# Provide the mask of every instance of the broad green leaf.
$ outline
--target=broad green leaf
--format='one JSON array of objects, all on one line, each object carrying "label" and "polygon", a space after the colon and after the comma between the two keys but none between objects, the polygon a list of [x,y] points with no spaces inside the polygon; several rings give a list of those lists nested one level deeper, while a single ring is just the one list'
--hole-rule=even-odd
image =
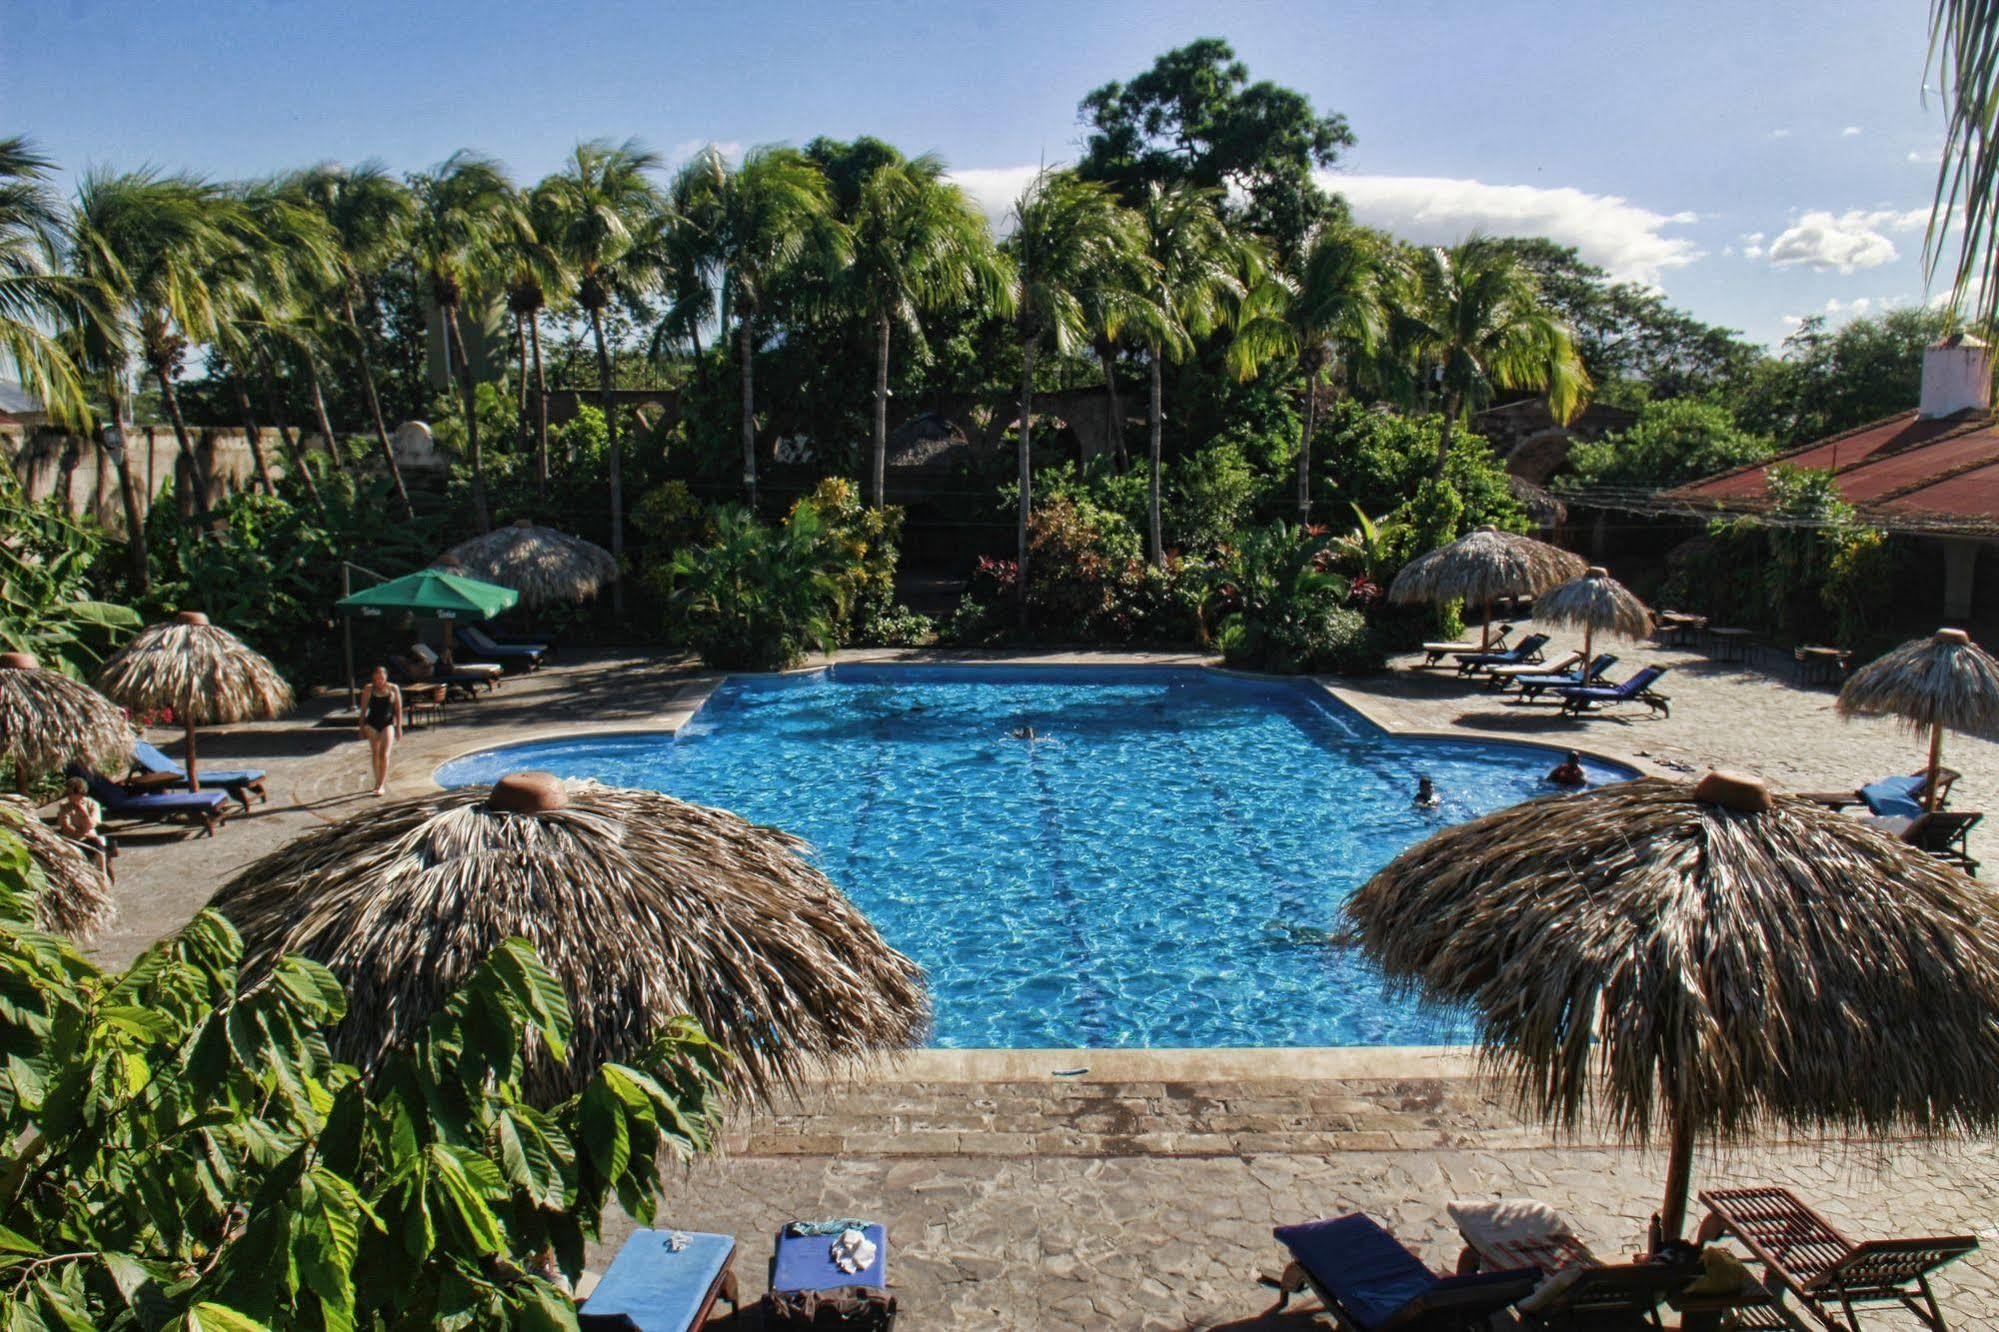
[{"label": "broad green leaf", "polygon": [[[454,1149],[441,1145],[432,1145],[428,1152],[435,1192],[456,1220],[465,1237],[481,1255],[501,1252],[505,1247],[505,1236],[498,1220],[490,1209],[465,1155]],[[472,1160],[492,1171],[491,1164],[473,1156]]]}]

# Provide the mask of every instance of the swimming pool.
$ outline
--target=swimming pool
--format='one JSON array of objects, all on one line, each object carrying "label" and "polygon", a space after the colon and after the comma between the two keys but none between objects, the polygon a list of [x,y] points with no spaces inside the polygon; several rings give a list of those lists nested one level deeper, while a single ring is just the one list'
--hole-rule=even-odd
[{"label": "swimming pool", "polygon": [[[824,673],[727,679],[677,736],[613,734],[510,746],[458,758],[436,773],[446,787],[483,783],[524,767],[663,791],[785,829],[813,843],[818,863],[892,942],[927,968],[936,1009],[935,1045],[979,1048],[1397,1045],[1445,1043],[1462,1034],[1451,1017],[1390,996],[1356,950],[1327,941],[1342,901],[1377,868],[1437,827],[1541,794],[1551,752],[1534,746],[1390,737],[1311,683],[1248,679],[1198,669],[839,665]],[[1418,812],[1410,799],[1418,774],[1433,776],[1444,807]],[[1624,779],[1630,771],[1587,764],[1592,781]]]}]

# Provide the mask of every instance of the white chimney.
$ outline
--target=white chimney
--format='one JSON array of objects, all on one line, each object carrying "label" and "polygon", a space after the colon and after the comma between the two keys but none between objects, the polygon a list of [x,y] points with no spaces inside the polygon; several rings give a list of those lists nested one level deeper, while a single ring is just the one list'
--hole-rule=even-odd
[{"label": "white chimney", "polygon": [[1960,333],[1952,335],[1926,348],[1923,362],[1918,417],[1928,419],[1947,417],[1968,409],[1987,411],[1991,404],[1992,375],[1991,354],[1986,344],[1975,336]]}]

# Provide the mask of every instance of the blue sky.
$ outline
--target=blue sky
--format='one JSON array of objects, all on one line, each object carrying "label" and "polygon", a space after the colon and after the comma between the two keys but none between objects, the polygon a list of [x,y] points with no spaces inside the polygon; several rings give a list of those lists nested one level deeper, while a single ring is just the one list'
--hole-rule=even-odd
[{"label": "blue sky", "polygon": [[1334,180],[1363,218],[1418,240],[1449,240],[1472,230],[1550,234],[1623,275],[1654,283],[1699,316],[1774,342],[1804,313],[1850,314],[1923,299],[1919,257],[1942,122],[1936,100],[1922,101],[1926,6],[1915,0],[1839,0],[1835,3],[1347,3],[866,0],[719,4],[281,0],[0,0],[0,131],[29,133],[65,166],[162,164],[222,176],[255,174],[322,159],[378,157],[397,169],[422,168],[467,145],[500,155],[523,178],[545,173],[578,137],[634,135],[672,157],[710,140],[731,145],[871,133],[944,156],[994,212],[1036,162],[1074,159],[1080,96],[1196,36],[1225,36],[1257,77],[1277,80],[1348,116],[1359,140]]}]

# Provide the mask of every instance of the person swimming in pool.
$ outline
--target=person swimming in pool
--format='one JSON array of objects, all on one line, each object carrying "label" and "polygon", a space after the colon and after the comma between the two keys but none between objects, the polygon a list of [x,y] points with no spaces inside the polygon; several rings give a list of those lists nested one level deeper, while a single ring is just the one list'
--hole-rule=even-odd
[{"label": "person swimming in pool", "polygon": [[1438,809],[1442,803],[1441,797],[1436,793],[1431,776],[1421,774],[1413,803],[1414,807],[1424,810]]},{"label": "person swimming in pool", "polygon": [[1551,784],[1566,788],[1579,788],[1587,784],[1587,776],[1580,761],[1579,751],[1568,751],[1564,761],[1546,775],[1544,780]]},{"label": "person swimming in pool", "polygon": [[1025,725],[1012,731],[1009,736],[1014,739],[1032,742],[1038,737],[1032,725]]}]

